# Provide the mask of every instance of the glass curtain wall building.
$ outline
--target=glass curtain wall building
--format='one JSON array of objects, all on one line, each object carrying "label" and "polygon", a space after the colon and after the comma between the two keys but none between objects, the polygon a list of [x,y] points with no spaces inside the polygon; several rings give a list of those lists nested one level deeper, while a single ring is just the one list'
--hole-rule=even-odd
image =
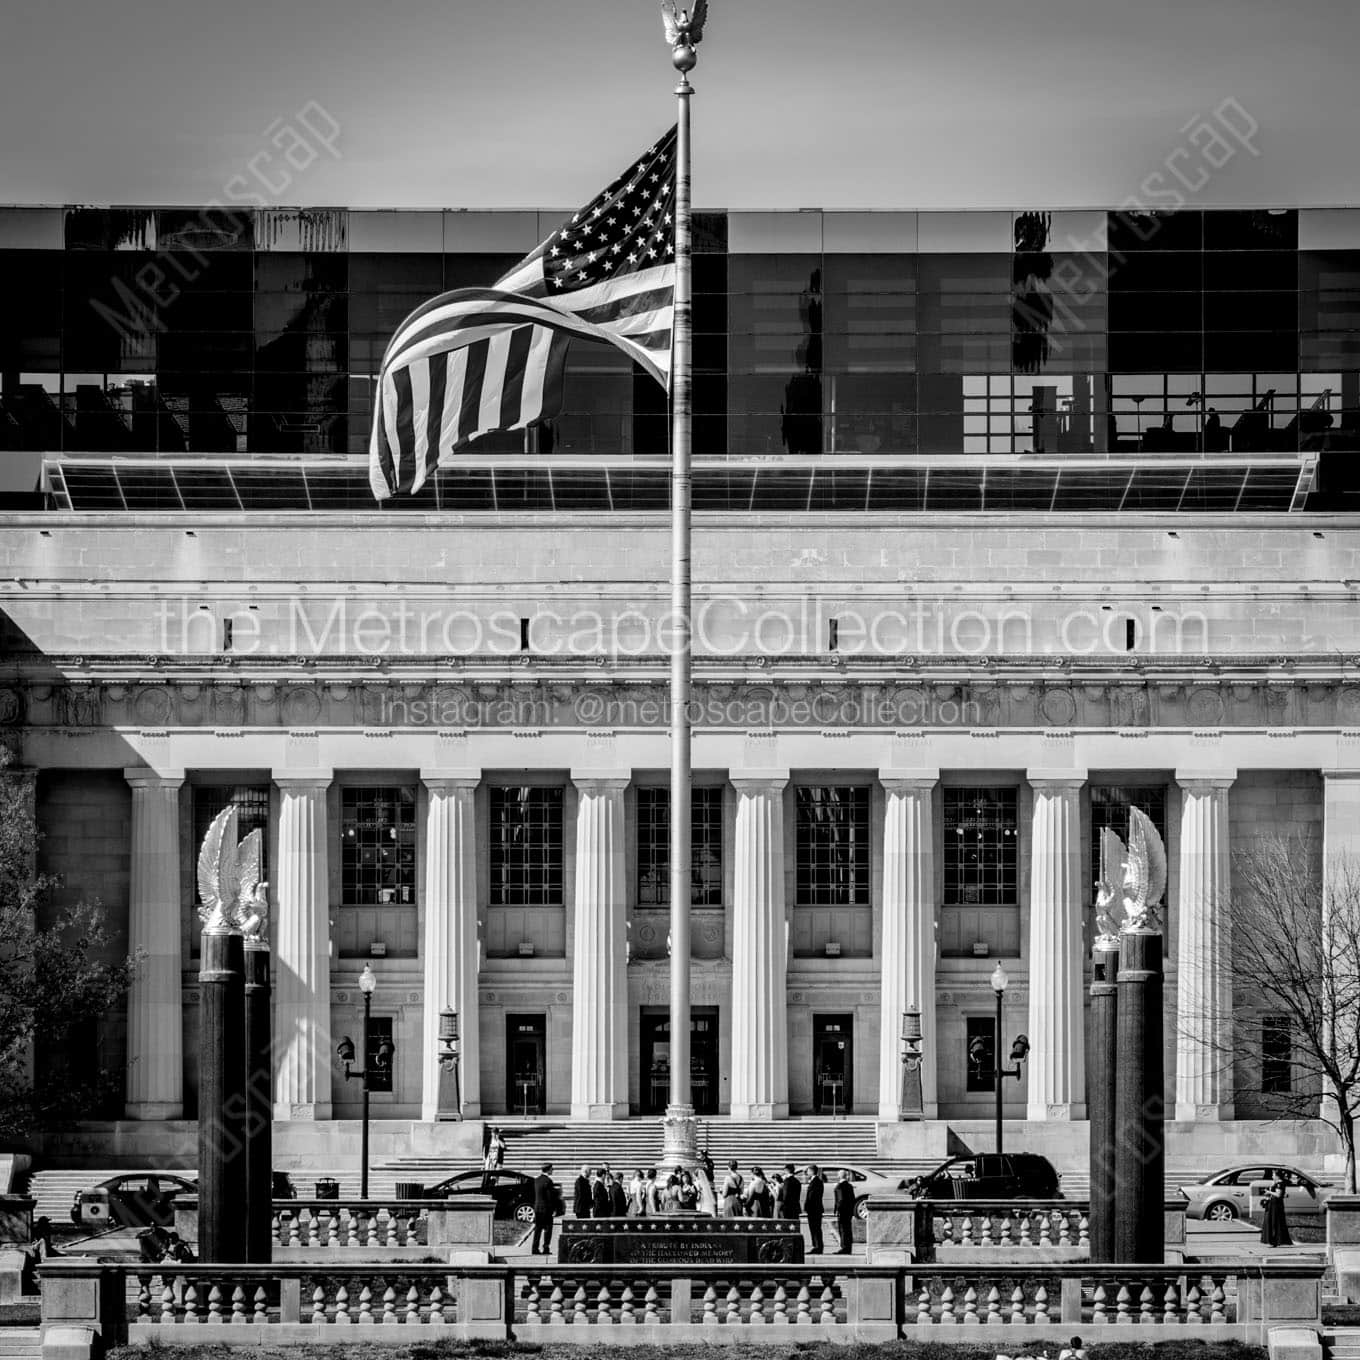
[{"label": "glass curtain wall building", "polygon": [[[1200,212],[698,213],[694,259],[696,508],[708,510],[1265,510],[1346,504],[1360,447],[1360,210],[1277,210]],[[57,506],[112,509],[363,508],[371,504],[362,470],[376,375],[386,342],[409,309],[440,291],[495,279],[557,223],[556,213],[20,208],[0,210],[0,273],[10,304],[0,325],[0,450],[57,456],[46,489]],[[483,437],[467,450],[474,463],[445,472],[406,508],[612,510],[664,508],[665,394],[613,349],[574,341],[563,416],[540,430]]]}]

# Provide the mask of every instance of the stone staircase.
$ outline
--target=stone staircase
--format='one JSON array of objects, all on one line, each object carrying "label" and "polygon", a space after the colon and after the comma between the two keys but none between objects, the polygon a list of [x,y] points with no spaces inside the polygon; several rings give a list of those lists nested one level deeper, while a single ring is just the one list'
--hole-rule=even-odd
[{"label": "stone staircase", "polygon": [[1323,1348],[1325,1360],[1360,1360],[1360,1328],[1347,1328],[1333,1327],[1323,1337]]},{"label": "stone staircase", "polygon": [[[801,1167],[810,1162],[847,1163],[904,1175],[930,1163],[887,1162],[878,1157],[875,1119],[835,1118],[805,1118],[757,1124],[717,1119],[700,1119],[697,1140],[720,1167],[734,1157],[743,1168],[759,1165],[772,1172],[790,1161]],[[503,1120],[499,1124],[507,1144],[505,1167],[534,1173],[544,1161],[552,1162],[560,1174],[584,1164],[630,1170],[655,1165],[662,1147],[660,1118],[645,1118],[607,1123]],[[387,1161],[381,1169],[396,1180],[417,1180],[429,1184],[477,1163],[434,1158],[404,1157]]]},{"label": "stone staircase", "polygon": [[2,1326],[0,1330],[0,1360],[41,1360],[41,1336],[39,1328]]}]

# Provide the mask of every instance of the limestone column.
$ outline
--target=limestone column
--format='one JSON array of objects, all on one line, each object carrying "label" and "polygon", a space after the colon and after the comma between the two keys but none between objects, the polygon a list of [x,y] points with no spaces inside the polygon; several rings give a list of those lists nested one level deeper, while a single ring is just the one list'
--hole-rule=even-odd
[{"label": "limestone column", "polygon": [[303,776],[276,774],[273,779],[280,791],[279,860],[275,876],[276,923],[274,927],[276,1076],[274,1090],[276,1120],[323,1120],[331,1117],[330,950],[326,799],[331,777],[328,773]]},{"label": "limestone column", "polygon": [[735,835],[733,922],[730,1113],[733,1120],[771,1120],[788,1116],[786,971],[788,950],[784,888],[783,797],[787,775],[737,778],[732,781],[738,795]]},{"label": "limestone column", "polygon": [[[1082,913],[1083,897],[1080,845],[1080,792],[1085,780],[1084,772],[1030,772],[1027,776],[1033,795],[1031,850],[1030,926],[1028,952],[1029,1006],[1029,1039],[1027,1120],[1079,1120],[1085,1117]],[[1009,1036],[997,1035],[998,1054],[1005,1058]]]},{"label": "limestone column", "polygon": [[580,776],[572,774],[578,793],[574,913],[571,1108],[572,1118],[602,1120],[628,1117],[628,1069],[626,893],[624,791],[629,781],[626,776]]},{"label": "limestone column", "polygon": [[1177,1046],[1175,1116],[1177,1120],[1219,1120],[1233,1117],[1231,936],[1228,792],[1234,779],[1231,775],[1177,771],[1176,777],[1182,791],[1176,966],[1177,970]]},{"label": "limestone column", "polygon": [[[458,1116],[458,1100],[464,1117],[480,1116],[475,792],[480,780],[479,771],[451,777],[422,771],[428,802],[426,812],[423,958],[424,988],[422,1072],[422,1119],[429,1121]],[[447,1006],[457,1013],[460,1027],[458,1089],[454,1091],[451,1072],[440,1066],[438,1037],[440,1010]]]},{"label": "limestone column", "polygon": [[128,1119],[147,1120],[177,1119],[183,1115],[183,1086],[181,904],[179,844],[179,800],[183,774],[158,775],[143,767],[123,771],[132,791],[128,951],[137,962],[128,1000],[126,1111]]},{"label": "limestone column", "polygon": [[935,1005],[936,940],[932,797],[939,773],[932,771],[906,776],[882,771],[879,777],[885,792],[883,859],[881,970],[881,1030],[879,1071],[879,1119],[899,1119],[902,1075],[900,1028],[902,1012],[911,1007],[919,1008],[924,1045],[920,1072],[922,1109],[926,1119],[938,1117]]}]

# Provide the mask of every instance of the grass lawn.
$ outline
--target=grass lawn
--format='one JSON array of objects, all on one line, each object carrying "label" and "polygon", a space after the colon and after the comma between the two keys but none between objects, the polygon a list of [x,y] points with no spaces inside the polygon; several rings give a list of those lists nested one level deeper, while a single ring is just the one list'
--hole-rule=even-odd
[{"label": "grass lawn", "polygon": [[[296,1360],[300,1350],[311,1360],[512,1360],[520,1356],[546,1360],[582,1360],[582,1345],[518,1345],[488,1342],[414,1342],[410,1345],[367,1345],[356,1339],[341,1346],[251,1347],[250,1360]],[[995,1360],[998,1347],[905,1342],[873,1344],[808,1343],[783,1345],[762,1344],[722,1346],[722,1355],[733,1360],[775,1360],[782,1355],[807,1360]],[[1090,1360],[1266,1360],[1266,1350],[1244,1344],[1177,1341],[1168,1343],[1115,1343],[1089,1346]],[[713,1360],[714,1347],[700,1344],[679,1344],[665,1347],[643,1345],[626,1347],[629,1360]],[[155,1347],[158,1360],[215,1356],[228,1360],[240,1354],[229,1347],[210,1344],[190,1347]],[[107,1360],[146,1360],[146,1349],[128,1347],[109,1350]],[[1031,1353],[1056,1357],[1060,1345],[1035,1343]]]}]

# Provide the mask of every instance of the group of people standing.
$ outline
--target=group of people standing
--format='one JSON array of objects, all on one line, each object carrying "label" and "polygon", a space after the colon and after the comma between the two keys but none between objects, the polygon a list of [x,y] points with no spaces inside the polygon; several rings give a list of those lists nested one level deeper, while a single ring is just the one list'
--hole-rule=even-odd
[{"label": "group of people standing", "polygon": [[[728,1163],[718,1195],[718,1215],[723,1216],[776,1217],[795,1220],[806,1216],[812,1254],[824,1254],[823,1225],[826,1181],[816,1164],[806,1166],[806,1186],[799,1178],[795,1165],[790,1163],[770,1181],[760,1166],[753,1166],[749,1178],[742,1178],[736,1159]],[[855,1196],[848,1172],[842,1169],[833,1189],[832,1206],[837,1226],[839,1254],[850,1254],[853,1249],[853,1227],[855,1215]]]},{"label": "group of people standing", "polygon": [[637,1169],[628,1180],[605,1165],[595,1170],[583,1164],[574,1184],[572,1211],[577,1218],[636,1217],[683,1213],[698,1213],[702,1210],[703,1189],[699,1181],[687,1170],[669,1173],[663,1179],[655,1169]]}]

